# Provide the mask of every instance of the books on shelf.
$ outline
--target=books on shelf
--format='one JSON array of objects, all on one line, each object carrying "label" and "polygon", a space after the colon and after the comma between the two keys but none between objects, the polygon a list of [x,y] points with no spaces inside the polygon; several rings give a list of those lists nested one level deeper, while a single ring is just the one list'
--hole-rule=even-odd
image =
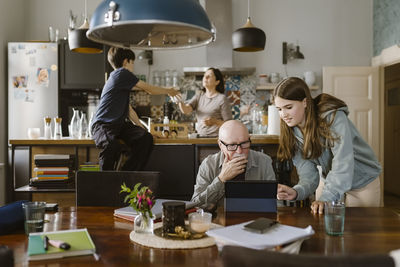
[{"label": "books on shelf", "polygon": [[82,171],[100,171],[100,167],[98,163],[88,162],[86,162],[84,163],[79,166],[79,170]]},{"label": "books on shelf", "polygon": [[71,158],[72,155],[66,154],[37,154],[35,155],[34,156],[34,160],[48,160],[59,159],[57,160],[67,159],[67,160]]},{"label": "books on shelf", "polygon": [[[86,228],[82,229],[66,230],[61,231],[49,232],[30,233],[28,241],[28,260],[35,260],[52,259],[59,258],[82,255],[95,254],[96,249],[94,244]],[[49,245],[47,250],[44,249],[44,236],[46,236],[51,240],[60,240],[70,245],[70,249],[66,250]]]},{"label": "books on shelf", "polygon": [[244,225],[245,225],[253,221],[251,221],[226,227],[212,229],[206,232],[207,235],[215,238],[217,245],[234,245],[246,247],[254,249],[270,249],[296,241],[303,240],[315,233],[311,226],[305,228],[301,228],[280,224],[278,223],[270,227],[270,229],[263,234],[249,231],[244,229]]},{"label": "books on shelf", "polygon": [[74,189],[75,187],[74,179],[70,178],[66,179],[52,179],[46,180],[42,179],[40,180],[36,177],[29,179],[29,186],[38,188],[39,189]]},{"label": "books on shelf", "polygon": [[33,176],[30,180],[29,185],[42,189],[67,189],[73,186],[74,180],[74,165],[75,155],[63,154],[35,154],[34,157],[34,161],[36,166],[33,171],[34,171]]},{"label": "books on shelf", "polygon": [[75,155],[63,154],[36,154],[38,155],[34,155],[34,162],[37,167],[73,167],[74,165]]},{"label": "books on shelf", "polygon": [[[177,200],[169,199],[156,199],[156,204],[153,206],[152,211],[153,214],[156,218],[157,219],[161,218],[163,210],[162,202],[163,203],[169,201],[181,201],[185,203],[186,209],[187,211],[190,210],[196,206],[196,203],[188,201]],[[114,210],[114,216],[117,217],[131,221],[134,221],[134,219],[138,214],[132,207],[128,206],[128,207],[119,208]]]}]

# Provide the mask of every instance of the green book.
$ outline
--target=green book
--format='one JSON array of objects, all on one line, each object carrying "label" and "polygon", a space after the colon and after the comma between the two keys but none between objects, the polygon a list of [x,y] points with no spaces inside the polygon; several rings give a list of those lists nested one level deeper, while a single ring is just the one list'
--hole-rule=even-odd
[{"label": "green book", "polygon": [[[82,229],[77,229],[49,232],[29,233],[28,250],[28,260],[35,260],[52,259],[59,258],[82,255],[95,254],[95,246],[86,228]],[[44,236],[47,236],[51,240],[60,240],[70,245],[70,249],[66,250],[49,245],[48,246],[48,250],[45,250],[44,245]]]}]

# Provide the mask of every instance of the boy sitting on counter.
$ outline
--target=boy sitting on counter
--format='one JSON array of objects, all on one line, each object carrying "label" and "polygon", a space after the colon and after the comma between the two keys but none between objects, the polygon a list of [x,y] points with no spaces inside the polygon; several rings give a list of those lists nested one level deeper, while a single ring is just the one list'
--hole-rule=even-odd
[{"label": "boy sitting on counter", "polygon": [[150,155],[153,145],[153,139],[151,135],[140,122],[138,116],[129,103],[129,98],[131,90],[135,87],[142,89],[151,94],[167,94],[172,97],[178,94],[178,91],[172,88],[164,88],[148,84],[138,79],[133,73],[135,56],[134,52],[129,49],[111,47],[108,52],[108,61],[114,69],[111,73],[109,78],[103,88],[98,109],[93,120],[91,130],[97,148],[101,149],[99,156],[99,164],[101,170],[114,170],[123,146],[128,146],[130,149],[128,158],[121,170],[134,171],[143,169]]}]

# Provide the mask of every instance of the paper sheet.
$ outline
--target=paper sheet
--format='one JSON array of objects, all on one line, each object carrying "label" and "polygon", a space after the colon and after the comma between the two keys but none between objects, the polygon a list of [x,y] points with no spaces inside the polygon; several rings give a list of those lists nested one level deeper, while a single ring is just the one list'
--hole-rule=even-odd
[{"label": "paper sheet", "polygon": [[213,229],[207,232],[207,235],[214,237],[218,240],[222,241],[226,244],[228,243],[246,247],[256,249],[262,249],[271,248],[298,240],[315,234],[311,226],[305,228],[301,228],[279,224],[272,226],[270,230],[263,234],[256,233],[244,230],[244,225],[250,223],[251,221],[247,222],[222,228],[217,229]]}]

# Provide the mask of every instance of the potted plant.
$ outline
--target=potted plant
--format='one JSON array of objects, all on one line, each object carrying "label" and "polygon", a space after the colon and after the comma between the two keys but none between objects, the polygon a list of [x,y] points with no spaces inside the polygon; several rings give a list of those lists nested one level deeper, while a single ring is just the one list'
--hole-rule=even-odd
[{"label": "potted plant", "polygon": [[135,218],[134,223],[134,231],[137,233],[153,233],[153,222],[155,218],[151,210],[151,209],[155,204],[156,201],[152,191],[151,191],[149,187],[145,186],[140,187],[141,183],[136,184],[132,190],[123,183],[121,186],[122,191],[121,189],[120,193],[124,192],[128,194],[123,201],[128,203],[138,214]]}]

